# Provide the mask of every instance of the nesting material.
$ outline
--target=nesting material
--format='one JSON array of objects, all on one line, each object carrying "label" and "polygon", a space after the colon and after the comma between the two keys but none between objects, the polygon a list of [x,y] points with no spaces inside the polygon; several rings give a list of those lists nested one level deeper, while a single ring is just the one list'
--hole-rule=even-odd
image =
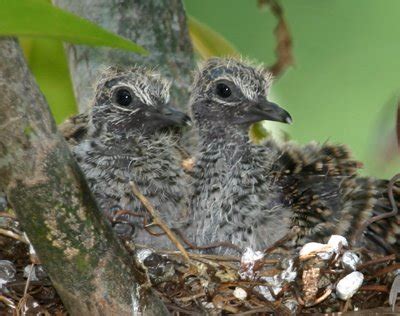
[{"label": "nesting material", "polygon": [[[395,260],[395,256],[383,256],[364,249],[353,249],[339,237],[333,237],[327,244],[309,242],[301,250],[282,248],[277,248],[267,253],[248,248],[237,256],[225,256],[204,254],[187,251],[188,260],[180,251],[157,250],[135,245],[136,257],[145,267],[153,287],[173,315],[188,315],[209,313],[215,315],[242,313],[279,314],[285,315],[333,312],[356,311],[361,315],[365,315],[366,310],[384,306],[390,308],[395,306],[400,282],[392,283],[400,266]],[[2,283],[0,309],[12,313],[18,305],[27,313],[44,313],[64,315],[66,311],[49,279],[37,263],[34,254],[29,252],[29,245],[18,240],[0,235],[0,257],[8,259],[6,266],[10,267],[7,279]],[[24,291],[32,262],[35,263],[25,296]],[[389,288],[391,293],[389,306]]]},{"label": "nesting material", "polygon": [[0,260],[0,289],[1,289],[3,285],[7,284],[7,283],[12,281],[15,279],[16,269],[14,265],[11,261],[7,260]]},{"label": "nesting material", "polygon": [[247,295],[247,293],[243,288],[237,287],[236,287],[233,293],[234,296],[240,300],[242,300],[246,299]]},{"label": "nesting material", "polygon": [[357,266],[360,262],[360,257],[356,254],[355,253],[350,251],[347,251],[343,253],[342,260],[341,259],[343,267],[349,270],[351,270],[355,271]]},{"label": "nesting material", "polygon": [[364,278],[364,276],[361,272],[355,271],[354,271],[343,278],[339,281],[336,287],[336,293],[339,298],[343,300],[347,300],[353,296],[361,286],[363,282]]}]

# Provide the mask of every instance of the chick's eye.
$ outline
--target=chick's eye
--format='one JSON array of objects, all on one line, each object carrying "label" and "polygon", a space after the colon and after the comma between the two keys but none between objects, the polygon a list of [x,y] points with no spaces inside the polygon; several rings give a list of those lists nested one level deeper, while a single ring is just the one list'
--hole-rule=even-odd
[{"label": "chick's eye", "polygon": [[224,98],[228,98],[232,94],[231,90],[226,84],[220,83],[216,85],[216,92],[219,97]]},{"label": "chick's eye", "polygon": [[125,89],[120,89],[116,92],[115,96],[115,100],[119,105],[124,106],[128,106],[132,101],[132,96],[129,90]]}]

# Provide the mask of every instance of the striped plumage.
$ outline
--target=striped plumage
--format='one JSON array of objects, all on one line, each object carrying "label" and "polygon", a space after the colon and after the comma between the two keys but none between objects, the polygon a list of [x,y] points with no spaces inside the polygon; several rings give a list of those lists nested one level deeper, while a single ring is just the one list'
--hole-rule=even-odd
[{"label": "striped plumage", "polygon": [[[325,241],[331,234],[341,234],[353,241],[356,230],[367,219],[374,215],[391,210],[387,195],[387,181],[357,176],[360,163],[351,159],[348,150],[342,146],[312,143],[304,146],[288,143],[279,145],[272,141],[259,145],[253,144],[248,138],[248,129],[252,123],[265,119],[286,122],[292,121],[288,113],[267,100],[270,76],[263,70],[239,61],[215,58],[206,62],[196,75],[191,100],[192,115],[199,130],[200,142],[195,166],[191,210],[193,218],[193,236],[197,244],[204,245],[222,241],[229,241],[243,248],[249,246],[255,249],[264,249],[283,237],[296,225],[301,231],[292,241],[297,245],[309,241]],[[399,217],[382,220],[369,226],[362,239],[362,244],[380,252],[399,252],[400,244],[396,241],[400,235]],[[232,251],[220,248],[216,252],[227,253]],[[396,187],[396,196],[399,201],[400,189]]]},{"label": "striped plumage", "polygon": [[[173,227],[179,227],[186,219],[187,207],[187,187],[185,175],[181,166],[181,152],[179,146],[179,137],[178,126],[185,125],[188,116],[169,107],[169,85],[155,72],[139,66],[128,70],[114,69],[108,70],[99,82],[94,103],[87,113],[73,117],[63,124],[61,130],[71,146],[74,155],[85,175],[92,191],[101,209],[111,221],[116,221],[115,228],[118,234],[124,237],[134,236],[135,242],[160,247],[170,247],[167,237],[153,237],[143,228],[143,216],[147,217],[147,223],[151,222],[150,218],[139,200],[133,194],[128,181],[132,180],[161,214],[162,218]],[[128,215],[122,211],[134,212],[141,216]],[[161,232],[157,227],[151,227],[154,232]]]}]

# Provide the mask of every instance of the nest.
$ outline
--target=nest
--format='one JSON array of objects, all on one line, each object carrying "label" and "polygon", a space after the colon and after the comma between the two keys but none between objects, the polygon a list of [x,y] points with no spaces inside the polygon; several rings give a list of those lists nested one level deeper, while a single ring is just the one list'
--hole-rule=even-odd
[{"label": "nest", "polygon": [[[343,238],[337,237],[327,244],[309,243],[300,250],[284,251],[278,248],[266,254],[248,249],[241,257],[225,256],[187,252],[150,249],[143,246],[136,246],[136,257],[145,267],[155,290],[172,313],[176,315],[209,314],[215,315],[232,313],[242,315],[273,313],[279,315],[289,315],[295,313],[311,313],[357,311],[363,316],[368,309],[394,306],[400,287],[400,281],[393,281],[400,266],[396,261],[395,255],[385,256],[373,253],[365,249],[350,249]],[[0,290],[0,309],[10,315],[21,314],[66,315],[66,310],[34,253],[18,228],[18,223],[12,215],[0,212],[0,280],[4,280],[8,270],[8,281],[4,282]],[[345,295],[341,292],[339,284],[352,275],[362,276],[361,284]],[[355,281],[351,280],[347,286],[353,286]]]},{"label": "nest", "polygon": [[[361,315],[366,315],[368,310],[377,313],[395,310],[397,296],[400,291],[400,264],[394,255],[383,256],[367,249],[350,247],[344,237],[335,235],[325,244],[311,242],[298,249],[288,248],[284,245],[296,232],[295,230],[272,247],[261,252],[247,248],[241,256],[215,255],[189,251],[182,245],[177,237],[162,220],[149,202],[131,182],[133,192],[142,202],[157,225],[162,229],[179,251],[153,249],[143,246],[124,243],[129,251],[133,251],[137,261],[146,269],[153,288],[173,315],[212,314],[260,315],[271,314],[278,315],[309,314],[352,311]],[[67,315],[66,310],[41,265],[26,237],[20,230],[15,216],[8,212],[0,212],[0,311],[6,311],[5,315],[24,314]]]}]

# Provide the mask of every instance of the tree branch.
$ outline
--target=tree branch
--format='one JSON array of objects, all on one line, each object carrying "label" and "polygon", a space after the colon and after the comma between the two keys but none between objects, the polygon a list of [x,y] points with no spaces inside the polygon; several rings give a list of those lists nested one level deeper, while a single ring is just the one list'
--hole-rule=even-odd
[{"label": "tree branch", "polygon": [[99,211],[80,171],[72,157],[65,142],[58,132],[48,107],[27,67],[17,42],[13,39],[2,38],[0,44],[0,191],[5,191],[9,202],[15,211],[22,226],[27,234],[61,298],[72,315],[131,315],[140,310],[146,315],[164,315],[168,313],[163,305],[150,289],[147,277],[143,270],[133,262],[131,257],[117,239]]},{"label": "tree branch", "polygon": [[143,64],[157,67],[165,76],[174,80],[171,93],[171,99],[174,105],[182,109],[186,109],[191,72],[194,66],[192,46],[188,34],[185,14],[181,0],[87,0],[81,1],[59,0],[52,1],[62,8],[81,16],[111,31],[127,38],[146,48],[150,52],[150,56],[142,56],[134,53],[113,49],[68,44],[66,45],[75,93],[81,113],[89,105],[94,93],[93,88],[99,76],[99,72],[107,66],[126,66],[136,64]]}]

